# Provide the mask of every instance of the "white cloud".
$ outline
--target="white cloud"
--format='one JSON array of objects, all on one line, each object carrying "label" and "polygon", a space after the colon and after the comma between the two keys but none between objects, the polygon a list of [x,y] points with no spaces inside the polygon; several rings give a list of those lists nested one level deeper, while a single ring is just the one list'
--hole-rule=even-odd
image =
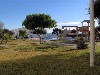
[{"label": "white cloud", "polygon": [[53,28],[48,29],[50,28],[46,28],[47,32],[48,33],[52,33],[53,29]]},{"label": "white cloud", "polygon": [[57,23],[57,25],[74,25],[82,23],[80,22],[64,22],[60,23]]},{"label": "white cloud", "polygon": [[80,24],[82,22],[67,22],[67,25],[73,25]]},{"label": "white cloud", "polygon": [[[67,26],[82,26],[82,23],[80,22],[63,22],[61,23],[57,23],[58,27]],[[84,21],[83,26],[87,26],[88,24],[89,23],[85,22]],[[95,20],[95,26],[99,25],[98,24],[97,20],[96,22]]]}]

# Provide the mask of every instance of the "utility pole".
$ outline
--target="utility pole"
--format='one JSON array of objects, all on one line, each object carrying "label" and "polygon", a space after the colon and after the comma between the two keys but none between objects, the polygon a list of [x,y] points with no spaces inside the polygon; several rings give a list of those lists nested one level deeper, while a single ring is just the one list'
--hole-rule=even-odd
[{"label": "utility pole", "polygon": [[90,0],[90,65],[91,67],[95,66],[95,32],[94,19],[94,0]]}]

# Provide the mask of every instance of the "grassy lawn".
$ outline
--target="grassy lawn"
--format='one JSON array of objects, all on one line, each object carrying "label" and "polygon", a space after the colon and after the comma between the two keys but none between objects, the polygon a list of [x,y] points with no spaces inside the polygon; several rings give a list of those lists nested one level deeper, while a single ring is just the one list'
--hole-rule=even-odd
[{"label": "grassy lawn", "polygon": [[10,41],[6,44],[0,45],[0,75],[100,75],[100,48],[98,44],[96,47],[96,66],[94,67],[90,67],[89,64],[89,49],[79,50],[75,49],[75,47],[71,46],[60,46],[53,44],[49,45],[45,44],[40,45],[35,43],[31,40],[21,41],[23,40],[13,40],[11,41]]}]

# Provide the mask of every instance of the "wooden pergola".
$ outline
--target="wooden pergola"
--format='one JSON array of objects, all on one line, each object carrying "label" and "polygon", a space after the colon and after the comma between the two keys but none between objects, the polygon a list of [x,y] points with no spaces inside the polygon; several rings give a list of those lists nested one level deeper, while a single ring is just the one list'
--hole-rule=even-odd
[{"label": "wooden pergola", "polygon": [[76,29],[76,36],[78,40],[78,26],[63,26],[62,27],[63,30],[65,27],[67,28],[70,27],[75,27]]}]

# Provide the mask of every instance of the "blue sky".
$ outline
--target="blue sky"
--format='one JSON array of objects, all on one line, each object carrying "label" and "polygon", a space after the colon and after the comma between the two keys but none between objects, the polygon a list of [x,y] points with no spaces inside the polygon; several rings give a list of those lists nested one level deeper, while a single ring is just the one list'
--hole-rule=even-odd
[{"label": "blue sky", "polygon": [[[88,11],[88,10],[85,9],[88,8],[89,4],[89,0],[0,0],[0,22],[1,20],[4,24],[5,28],[10,29],[14,29],[21,28],[22,26],[22,21],[25,19],[26,15],[36,13],[42,13],[49,14],[53,19],[57,21],[58,26],[60,29],[62,25],[81,25],[80,22],[86,19],[89,19],[89,15],[87,15]],[[51,32],[51,30],[48,30],[48,32]]]}]

